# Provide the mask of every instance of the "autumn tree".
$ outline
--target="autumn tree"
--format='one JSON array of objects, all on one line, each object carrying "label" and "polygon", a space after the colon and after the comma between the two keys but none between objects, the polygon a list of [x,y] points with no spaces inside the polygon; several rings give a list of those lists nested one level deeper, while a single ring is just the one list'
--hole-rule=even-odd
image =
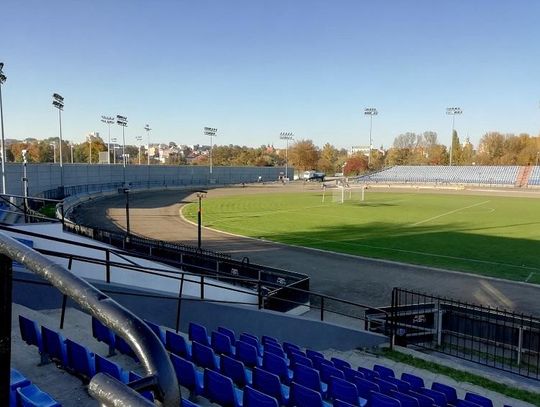
[{"label": "autumn tree", "polygon": [[319,160],[319,150],[314,144],[312,140],[306,140],[302,139],[295,142],[289,149],[289,164],[295,167],[298,171],[312,170],[317,169],[317,165]]},{"label": "autumn tree", "polygon": [[368,158],[363,154],[359,153],[350,157],[345,164],[344,169],[344,175],[347,176],[360,175],[368,170]]},{"label": "autumn tree", "polygon": [[320,158],[318,164],[318,169],[328,174],[333,174],[336,172],[336,168],[338,161],[338,156],[339,152],[334,146],[327,142],[323,147],[320,153]]}]

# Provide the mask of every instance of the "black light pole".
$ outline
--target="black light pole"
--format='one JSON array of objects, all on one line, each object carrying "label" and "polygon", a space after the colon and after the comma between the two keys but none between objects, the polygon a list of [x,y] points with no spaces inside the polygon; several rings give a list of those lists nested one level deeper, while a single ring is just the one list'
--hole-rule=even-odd
[{"label": "black light pole", "polygon": [[125,127],[127,127],[127,117],[119,115],[116,116],[117,124],[122,127],[122,132],[123,142],[122,147],[123,169],[123,181],[125,187],[126,179],[126,166],[125,145]]},{"label": "black light pole", "polygon": [[110,128],[112,123],[113,125],[114,121],[114,117],[106,116],[102,115],[101,118],[101,122],[107,124],[108,128],[108,151],[107,149],[108,155],[108,162],[109,166],[111,164],[110,159],[110,151],[111,139],[111,135]]},{"label": "black light pole", "polygon": [[455,127],[455,116],[457,115],[461,115],[463,112],[461,108],[459,107],[451,107],[446,109],[446,114],[452,116],[452,128],[451,139],[450,148],[449,161],[449,165],[452,166],[453,162],[453,138]]},{"label": "black light pole", "polygon": [[124,186],[124,187],[118,189],[119,192],[124,193],[125,197],[125,201],[126,219],[126,241],[129,242],[130,230],[130,224],[129,203],[129,195],[130,189]]},{"label": "black light pole", "polygon": [[198,222],[198,249],[201,249],[201,245],[202,217],[202,198],[206,197],[207,191],[197,191],[198,205],[198,214],[197,218]]},{"label": "black light pole", "polygon": [[282,140],[286,140],[286,156],[285,173],[285,177],[288,182],[288,147],[289,141],[293,139],[294,138],[294,134],[290,132],[281,132],[280,135],[280,139]]},{"label": "black light pole", "polygon": [[5,164],[5,160],[6,156],[5,151],[4,128],[3,112],[2,95],[1,91],[2,85],[6,80],[7,78],[3,72],[4,63],[0,63],[0,119],[1,141],[1,147],[0,145],[1,153],[1,159],[2,181],[2,193],[5,194],[6,192],[6,185]]},{"label": "black light pole", "polygon": [[217,130],[216,128],[204,127],[203,132],[204,130],[204,134],[210,137],[210,142],[211,142],[209,158],[210,165],[209,169],[210,177],[212,177],[213,169],[213,137],[216,137]]},{"label": "black light pole", "polygon": [[371,160],[372,140],[372,122],[373,116],[379,115],[378,114],[378,112],[376,108],[366,108],[365,107],[364,112],[365,115],[370,117],[370,123],[369,142],[369,146],[368,163],[368,167],[371,167]]},{"label": "black light pole", "polygon": [[63,168],[62,145],[62,126],[61,113],[64,107],[64,98],[60,95],[54,92],[53,97],[53,101],[52,103],[54,107],[58,109],[59,115],[59,152],[60,174],[60,180],[61,192],[62,198],[64,195],[64,179]]},{"label": "black light pole", "polygon": [[24,207],[25,224],[26,223],[28,222],[28,188],[27,165],[27,150],[23,148],[22,152],[23,164],[23,179],[22,177],[23,185]]}]

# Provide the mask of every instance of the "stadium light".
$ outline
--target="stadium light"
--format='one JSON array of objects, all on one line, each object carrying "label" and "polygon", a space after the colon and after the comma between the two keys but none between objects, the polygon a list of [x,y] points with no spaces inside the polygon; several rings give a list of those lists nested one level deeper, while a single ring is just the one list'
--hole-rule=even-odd
[{"label": "stadium light", "polygon": [[117,115],[116,118],[116,123],[122,127],[122,132],[123,142],[122,149],[123,171],[123,182],[125,186],[126,178],[126,165],[125,144],[125,127],[127,127],[127,117],[119,115]]},{"label": "stadium light", "polygon": [[455,116],[457,115],[461,115],[463,110],[459,107],[450,107],[446,109],[446,114],[452,116],[452,130],[451,137],[450,150],[449,165],[452,166],[453,156],[453,136],[455,125]]},{"label": "stadium light", "polygon": [[1,151],[1,158],[0,156],[1,161],[2,179],[2,193],[5,194],[6,192],[6,186],[5,165],[5,160],[6,156],[5,151],[5,144],[4,127],[3,112],[2,95],[1,91],[2,85],[7,79],[6,75],[3,72],[4,63],[0,61],[0,119],[1,139],[1,143],[0,147]]},{"label": "stadium light", "polygon": [[210,166],[209,170],[211,176],[212,175],[213,169],[212,157],[213,145],[213,137],[216,137],[217,130],[216,128],[204,127],[203,132],[204,130],[204,135],[209,136],[210,138],[211,145],[209,158],[210,164]]},{"label": "stadium light", "polygon": [[372,122],[373,116],[379,115],[378,114],[378,112],[376,108],[365,108],[364,111],[364,115],[369,116],[370,118],[370,122],[369,143],[368,164],[368,169],[371,165],[371,161],[372,141]]},{"label": "stadium light", "polygon": [[102,115],[101,118],[101,122],[102,122],[108,125],[108,150],[107,148],[108,156],[108,162],[109,166],[111,164],[110,159],[110,154],[111,134],[111,124],[114,124],[114,117],[110,116],[106,116]]},{"label": "stadium light", "polygon": [[136,136],[136,138],[138,142],[138,165],[141,165],[141,144],[143,137],[140,135]]},{"label": "stadium light", "polygon": [[62,197],[64,193],[63,190],[64,185],[63,174],[63,168],[62,145],[62,126],[61,113],[64,107],[64,98],[57,93],[52,94],[53,99],[52,106],[58,109],[59,119],[59,153],[60,175],[60,184],[62,193]]},{"label": "stadium light", "polygon": [[286,156],[285,173],[285,177],[287,181],[288,179],[288,146],[289,140],[293,140],[295,135],[291,132],[281,132],[280,135],[280,139],[282,140],[286,140]]},{"label": "stadium light", "polygon": [[152,130],[148,124],[146,124],[144,128],[147,134],[147,165],[150,165],[150,157],[149,153],[150,145],[150,131]]}]

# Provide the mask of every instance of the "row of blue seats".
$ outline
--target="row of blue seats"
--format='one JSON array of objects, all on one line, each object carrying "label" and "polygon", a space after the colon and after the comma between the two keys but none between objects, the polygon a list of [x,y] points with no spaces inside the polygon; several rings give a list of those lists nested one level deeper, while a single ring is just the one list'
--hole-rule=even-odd
[{"label": "row of blue seats", "polygon": [[[467,394],[465,400],[458,400],[456,390],[450,386],[434,382],[431,389],[426,389],[421,378],[406,373],[402,374],[402,379],[395,378],[392,370],[376,364],[373,370],[360,367],[358,371],[352,370],[347,362],[334,358],[330,361],[325,360],[323,354],[307,349],[305,353],[296,345],[284,342],[283,349],[275,338],[263,337],[263,346],[259,345],[258,340],[255,336],[244,333],[237,342],[233,331],[221,327],[209,337],[204,327],[193,323],[189,326],[189,336],[192,341],[191,347],[182,336],[146,321],[169,350],[182,358],[172,359],[182,384],[198,395],[204,387],[200,378],[201,374],[194,366],[189,366],[189,358],[199,366],[214,371],[220,371],[240,387],[251,385],[276,397],[281,404],[288,404],[288,390],[284,390],[285,385],[294,381],[318,392],[322,398],[348,400],[353,405],[366,405],[366,400],[371,399],[373,392],[388,394],[408,405],[412,403],[411,396],[418,398],[415,405],[428,406],[435,405],[443,407],[447,405],[479,406],[492,407],[490,399],[471,393]],[[261,386],[261,382],[267,383],[272,382],[265,373],[276,376],[277,381],[270,387]],[[258,380],[254,380],[251,368],[256,369]],[[259,354],[263,352],[262,365]],[[248,337],[251,344],[244,343]],[[260,380],[261,375],[267,380]],[[320,370],[313,369],[314,365]],[[289,368],[293,368],[294,374]]]},{"label": "row of blue seats", "polygon": [[47,393],[41,390],[23,375],[15,369],[11,368],[10,373],[10,396],[9,407],[60,407],[62,406]]}]

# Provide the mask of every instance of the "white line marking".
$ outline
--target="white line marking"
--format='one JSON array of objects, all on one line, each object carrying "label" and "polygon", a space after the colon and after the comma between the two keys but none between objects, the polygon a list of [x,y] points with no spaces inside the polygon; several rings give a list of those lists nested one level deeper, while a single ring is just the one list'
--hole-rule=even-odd
[{"label": "white line marking", "polygon": [[439,218],[445,216],[467,209],[485,204],[491,202],[488,200],[483,202],[482,202],[471,205],[453,210],[424,220],[413,224],[410,226],[416,226]]}]

